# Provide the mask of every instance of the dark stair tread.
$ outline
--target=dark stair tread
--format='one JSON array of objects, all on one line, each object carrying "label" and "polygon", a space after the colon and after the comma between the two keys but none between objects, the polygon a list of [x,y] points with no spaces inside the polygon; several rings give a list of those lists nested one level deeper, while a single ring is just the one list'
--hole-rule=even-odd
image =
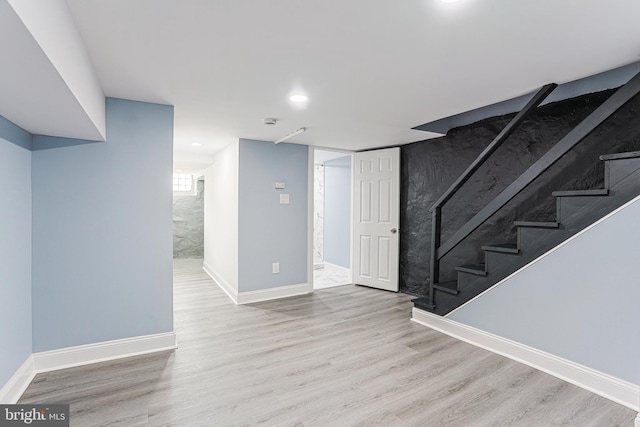
[{"label": "dark stair tread", "polygon": [[485,264],[469,264],[465,265],[456,267],[455,268],[458,272],[462,272],[476,275],[481,276],[486,276],[487,272],[485,268]]},{"label": "dark stair tread", "polygon": [[604,161],[611,160],[625,159],[634,158],[639,158],[640,156],[640,151],[634,151],[636,152],[617,153],[602,155],[600,156],[600,160]]},{"label": "dark stair tread", "polygon": [[415,307],[421,309],[426,310],[430,310],[428,311],[435,309],[435,306],[430,305],[429,302],[429,298],[427,297],[420,297],[415,299],[411,300]]},{"label": "dark stair tread", "polygon": [[482,246],[482,250],[486,251],[503,253],[514,254],[519,254],[520,251],[516,243],[503,243],[499,244],[494,244]]},{"label": "dark stair tread", "polygon": [[556,197],[581,196],[606,196],[610,193],[608,189],[592,189],[590,190],[580,190],[560,191],[556,191],[551,194]]},{"label": "dark stair tread", "polygon": [[547,222],[525,221],[516,221],[515,220],[514,225],[518,227],[544,228],[548,228],[553,229],[558,228],[559,224],[558,222]]},{"label": "dark stair tread", "polygon": [[434,283],[433,287],[438,290],[454,295],[458,295],[459,291],[457,285],[457,281],[453,280],[455,281],[450,281],[439,283]]}]

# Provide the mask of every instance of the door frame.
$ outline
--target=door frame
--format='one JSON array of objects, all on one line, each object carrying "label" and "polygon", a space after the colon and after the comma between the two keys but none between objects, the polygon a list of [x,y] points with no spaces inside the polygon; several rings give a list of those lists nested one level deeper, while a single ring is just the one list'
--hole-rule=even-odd
[{"label": "door frame", "polygon": [[[356,151],[316,146],[310,146],[308,152],[308,197],[307,204],[308,208],[307,256],[307,281],[312,293],[314,282],[313,248],[314,226],[314,184],[315,162],[315,151],[329,151],[351,155],[352,163],[350,174],[351,183],[353,183],[354,175],[353,155]],[[353,232],[351,232],[349,238],[350,277],[351,284],[353,282]],[[351,211],[350,220],[350,230],[353,231],[353,208],[354,198],[353,189],[350,192],[350,207]]]}]

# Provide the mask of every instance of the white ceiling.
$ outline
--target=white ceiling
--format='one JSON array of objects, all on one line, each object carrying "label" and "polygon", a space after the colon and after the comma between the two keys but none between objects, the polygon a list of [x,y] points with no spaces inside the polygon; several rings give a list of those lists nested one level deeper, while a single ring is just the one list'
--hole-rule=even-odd
[{"label": "white ceiling", "polygon": [[[430,134],[410,129],[423,123],[528,93],[549,82],[562,83],[638,61],[640,52],[640,0],[547,0],[525,1],[503,0],[461,0],[455,3],[428,0],[66,0],[106,96],[175,105],[175,167],[198,169],[208,163],[215,152],[238,138],[275,140],[303,126],[308,131],[287,141],[324,147],[356,150],[400,144],[426,139]],[[303,91],[310,97],[306,109],[296,108],[287,99],[293,91]],[[261,124],[264,117],[278,118],[278,125],[270,127]],[[191,147],[192,142],[202,143],[202,147]]]}]

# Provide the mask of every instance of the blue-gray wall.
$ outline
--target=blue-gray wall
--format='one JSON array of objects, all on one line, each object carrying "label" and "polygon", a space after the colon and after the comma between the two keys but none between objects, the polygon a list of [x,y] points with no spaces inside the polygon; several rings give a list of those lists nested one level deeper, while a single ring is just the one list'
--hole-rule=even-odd
[{"label": "blue-gray wall", "polygon": [[[32,152],[33,230],[33,348],[35,352],[150,334],[172,331],[172,167],[173,107],[162,105],[108,98],[106,102],[107,141]],[[42,147],[46,146],[46,137],[40,142]]]},{"label": "blue-gray wall", "polygon": [[[307,283],[308,199],[308,147],[301,145],[250,140],[241,139],[239,147],[239,191],[238,288],[239,292],[245,292],[289,285]],[[279,204],[279,196],[283,193],[290,194],[290,205]],[[272,274],[272,265],[275,261],[280,263],[280,274]],[[275,190],[275,181],[285,182],[286,186],[285,190]]]},{"label": "blue-gray wall", "polygon": [[30,145],[30,135],[12,123],[0,116],[0,335],[1,339],[0,350],[0,389],[32,353],[31,269],[31,211],[31,152],[21,147]]},{"label": "blue-gray wall", "polygon": [[324,162],[324,216],[323,257],[324,261],[350,269],[351,201],[351,155]]},{"label": "blue-gray wall", "polygon": [[638,283],[638,243],[640,239],[640,227],[636,226],[640,213],[640,199],[540,260],[450,315],[451,319],[550,353],[635,384],[640,384],[640,311],[638,307],[640,300],[640,287]]}]

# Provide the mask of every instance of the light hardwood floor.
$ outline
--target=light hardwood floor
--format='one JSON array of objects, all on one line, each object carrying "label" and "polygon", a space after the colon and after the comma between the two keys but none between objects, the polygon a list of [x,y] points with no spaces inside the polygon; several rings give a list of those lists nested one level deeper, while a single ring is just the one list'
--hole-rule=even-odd
[{"label": "light hardwood floor", "polygon": [[178,350],[37,375],[19,403],[71,403],[71,426],[128,426],[141,425],[164,426],[376,426],[632,426],[635,412],[531,368],[410,322],[410,296],[354,286],[324,289],[307,296],[236,307],[202,270],[199,262],[177,261],[175,265],[175,327],[180,345]]}]

